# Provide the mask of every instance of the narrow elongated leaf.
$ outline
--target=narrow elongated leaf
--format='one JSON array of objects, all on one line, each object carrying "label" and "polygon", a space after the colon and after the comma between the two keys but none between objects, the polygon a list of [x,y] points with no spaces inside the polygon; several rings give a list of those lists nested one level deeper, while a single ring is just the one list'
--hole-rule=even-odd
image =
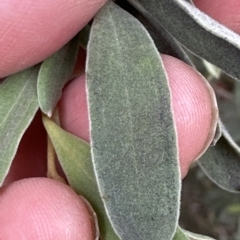
[{"label": "narrow elongated leaf", "polygon": [[236,103],[238,114],[239,117],[240,115],[240,83],[236,82],[235,85],[236,83],[235,88],[235,97]]},{"label": "narrow elongated leaf", "polygon": [[99,193],[91,159],[90,148],[88,144],[84,141],[69,133],[65,131],[58,126],[47,117],[43,117],[43,121],[44,125],[53,144],[57,154],[58,158],[66,176],[71,187],[79,194],[83,195],[91,204],[94,210],[97,214],[99,222],[100,232],[101,239],[108,240],[119,240],[119,239],[112,228],[105,211],[103,203]]},{"label": "narrow elongated leaf", "polygon": [[[236,97],[234,100],[234,94],[232,91],[233,84],[235,84],[235,88],[238,84],[240,84],[238,81],[235,81],[224,74],[222,74],[219,81],[215,83],[216,95],[217,93],[218,99],[218,104],[221,120],[224,124],[225,127],[233,140],[240,143],[240,132],[239,130],[240,114],[238,114],[237,104]],[[224,88],[220,87],[224,85]]]},{"label": "narrow elongated leaf", "polygon": [[193,64],[178,42],[157,22],[152,20],[151,22],[146,18],[141,18],[140,21],[146,28],[147,30],[150,34],[154,41],[159,52],[173,56],[181,60],[190,65],[194,65]]},{"label": "narrow elongated leaf", "polygon": [[222,137],[218,141],[214,147],[210,147],[202,157],[198,161],[200,166],[210,179],[214,182],[220,187],[228,191],[233,192],[238,192],[239,194],[240,188],[240,149],[232,139],[223,125],[221,126],[222,132]]},{"label": "narrow elongated leaf", "polygon": [[39,67],[33,67],[23,71],[11,76],[4,80],[4,82],[0,84],[0,184],[1,186],[10,168],[13,159],[15,155],[20,141],[25,131],[31,122],[38,108],[37,91],[36,84],[37,86],[37,78]]},{"label": "narrow elongated leaf", "polygon": [[86,49],[89,39],[90,29],[91,29],[90,25],[86,25],[79,33],[78,35],[79,37],[79,42],[81,46],[85,49]]},{"label": "narrow elongated leaf", "polygon": [[150,15],[155,19],[178,41],[195,54],[203,58],[222,69],[222,70],[231,75],[235,78],[240,79],[240,57],[239,59],[240,51],[240,36],[217,22],[199,10],[194,6],[184,0],[127,0],[143,13],[148,16]]},{"label": "narrow elongated leaf", "polygon": [[178,227],[174,236],[172,240],[190,240],[182,230],[180,227]]},{"label": "narrow elongated leaf", "polygon": [[149,19],[148,16],[144,15],[139,11],[128,3],[123,1],[124,2],[119,2],[119,5],[125,8],[134,16],[140,21],[147,30],[154,41],[155,44],[157,48],[160,53],[167,54],[175,57],[181,60],[190,65],[193,65],[191,61],[181,46],[158,22],[153,19]]},{"label": "narrow elongated leaf", "polygon": [[221,138],[222,134],[222,123],[219,121],[221,120],[219,120],[216,127],[215,134],[215,135],[211,143],[211,146],[215,146],[219,139]]},{"label": "narrow elongated leaf", "polygon": [[[221,69],[220,69],[214,65],[203,59],[203,63],[207,71],[209,76],[208,79],[211,81],[211,78],[213,79],[219,79],[222,72]],[[210,79],[210,75],[211,77]]]},{"label": "narrow elongated leaf", "polygon": [[193,233],[186,230],[182,229],[182,231],[185,235],[186,234],[189,239],[190,240],[216,240],[210,237],[206,236],[205,236],[198,234]]},{"label": "narrow elongated leaf", "polygon": [[91,144],[94,167],[100,191],[110,219],[120,238],[125,240],[146,239],[171,240],[176,230],[179,215],[180,179],[175,129],[172,117],[169,88],[164,69],[158,52],[151,38],[143,26],[132,16],[110,1],[100,11],[96,16],[92,26],[88,48],[87,69],[87,84],[91,129]]},{"label": "narrow elongated leaf", "polygon": [[51,56],[42,63],[39,73],[37,87],[39,104],[42,111],[49,116],[51,116],[54,109],[57,103],[61,96],[63,87],[67,82],[70,78],[74,68],[77,57],[79,45],[79,40],[77,35],[76,37],[58,51]]}]

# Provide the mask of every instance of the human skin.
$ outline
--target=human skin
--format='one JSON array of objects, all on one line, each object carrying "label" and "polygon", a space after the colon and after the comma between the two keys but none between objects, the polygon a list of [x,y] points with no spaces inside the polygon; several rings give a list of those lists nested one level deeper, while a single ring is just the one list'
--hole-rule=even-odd
[{"label": "human skin", "polygon": [[[46,176],[46,151],[45,134],[39,113],[23,138],[18,152],[5,183],[5,187],[0,190],[0,239],[6,240],[25,239],[67,239],[65,234],[71,234],[71,239],[78,239],[83,240],[94,239],[95,232],[91,215],[80,198],[67,186],[46,178],[40,178]],[[50,1],[46,0],[39,1],[21,0],[2,0],[0,4],[0,41],[1,45],[0,52],[0,78],[14,73],[39,62],[57,50],[77,33],[94,15],[107,0],[73,0],[69,1],[57,0]],[[172,95],[172,102],[178,138],[181,171],[183,177],[187,173],[190,163],[195,160],[208,138],[209,129],[211,124],[213,103],[207,87],[200,75],[180,61],[168,56],[163,56],[163,61],[167,71]],[[85,80],[83,74],[69,84],[65,89],[59,105],[61,120],[65,129],[89,141],[88,117],[85,94]],[[239,34],[240,28],[239,24],[240,18],[238,11],[240,4],[238,0],[194,0],[198,7]],[[68,222],[71,222],[68,233],[59,231],[59,226],[67,226]],[[195,103],[204,101],[205,105],[197,108]],[[75,111],[76,107],[82,111]],[[181,94],[186,91],[190,94]],[[177,82],[183,83],[178,86]]]}]

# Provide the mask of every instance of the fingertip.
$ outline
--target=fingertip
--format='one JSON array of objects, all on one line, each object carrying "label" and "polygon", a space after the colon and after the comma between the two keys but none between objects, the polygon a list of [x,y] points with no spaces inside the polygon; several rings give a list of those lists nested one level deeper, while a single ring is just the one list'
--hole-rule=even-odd
[{"label": "fingertip", "polygon": [[165,55],[162,55],[163,60],[167,73],[172,94],[172,104],[175,122],[176,126],[179,150],[179,156],[181,168],[182,178],[186,175],[192,161],[200,157],[206,150],[209,146],[214,136],[218,117],[218,112],[215,94],[207,81],[197,72],[192,68],[181,61],[173,57]]},{"label": "fingertip", "polygon": [[96,13],[108,0],[83,0],[79,1],[75,0],[70,1],[58,0],[54,0],[50,1],[46,0],[37,1],[25,0],[1,0],[0,17],[0,34],[1,38],[0,59],[0,78],[17,72],[40,62],[58,50],[79,32],[91,19]]},{"label": "fingertip", "polygon": [[0,222],[1,228],[0,235],[0,239],[6,239],[10,240],[21,239],[29,240],[36,239],[56,239],[63,240],[67,239],[86,240],[91,240],[95,239],[95,232],[93,219],[90,215],[87,207],[74,191],[68,186],[56,181],[45,178],[30,178],[15,182],[1,189],[0,194]]}]

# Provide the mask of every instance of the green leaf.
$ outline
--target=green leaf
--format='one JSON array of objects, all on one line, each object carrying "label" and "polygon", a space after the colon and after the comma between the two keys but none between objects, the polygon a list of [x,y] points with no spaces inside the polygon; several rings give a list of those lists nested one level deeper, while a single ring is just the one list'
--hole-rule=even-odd
[{"label": "green leaf", "polygon": [[78,34],[79,38],[79,42],[81,46],[85,49],[86,49],[89,39],[90,29],[91,29],[90,25],[86,25]]},{"label": "green leaf", "polygon": [[239,194],[240,188],[240,149],[238,145],[234,142],[223,125],[221,126],[222,132],[222,137],[218,141],[214,147],[210,147],[202,157],[198,161],[199,165],[210,179],[220,187],[228,191],[233,192],[238,192]]},{"label": "green leaf", "polygon": [[139,11],[128,3],[126,2],[118,2],[121,7],[121,3],[128,11],[129,12],[139,20],[146,29],[150,35],[154,42],[159,52],[161,53],[170,55],[179,59],[190,65],[193,65],[191,61],[181,46],[158,22],[148,18],[148,16],[145,16]]},{"label": "green leaf", "polygon": [[182,230],[180,227],[178,227],[174,236],[172,240],[190,240]]},{"label": "green leaf", "polygon": [[221,124],[220,120],[218,120],[216,128],[214,137],[211,143],[211,146],[215,146],[219,139],[221,138],[222,134],[222,122]]},{"label": "green leaf", "polygon": [[219,112],[221,120],[231,137],[236,143],[240,143],[240,135],[239,126],[240,118],[240,114],[238,114],[236,94],[237,93],[232,91],[236,90],[236,86],[240,84],[238,81],[235,81],[231,78],[225,74],[223,74],[225,73],[221,74],[220,79],[216,81],[218,82],[212,83],[215,85],[216,93],[218,98],[218,102]]},{"label": "green leaf", "polygon": [[234,96],[235,94],[236,105],[238,113],[238,116],[240,116],[240,83],[238,82],[236,82],[235,85],[235,89]]},{"label": "green leaf", "polygon": [[193,233],[186,230],[182,229],[183,233],[186,234],[189,239],[190,240],[216,240],[210,237],[206,236],[205,236],[198,234]]},{"label": "green leaf", "polygon": [[160,56],[153,42],[145,28],[132,16],[110,1],[100,11],[95,17],[91,30],[87,58],[87,85],[91,132],[91,142],[93,162],[98,184],[107,212],[114,227],[121,239],[171,240],[176,230],[179,214],[180,182],[180,170],[178,162],[178,152],[168,83]]},{"label": "green leaf", "polygon": [[0,153],[0,184],[1,186],[10,168],[13,159],[16,153],[18,146],[23,135],[35,115],[38,108],[37,91],[36,87],[37,83],[37,79],[39,67],[35,66],[6,78],[0,85]]},{"label": "green leaf", "polygon": [[142,24],[143,24],[151,36],[154,41],[157,48],[160,53],[167,54],[177,58],[183,61],[189,65],[193,65],[193,64],[179,43],[157,22],[152,20],[153,21],[149,21],[148,19],[141,18],[143,20],[139,19]]},{"label": "green leaf", "polygon": [[240,36],[217,22],[191,4],[183,0],[127,0],[146,16],[150,16],[156,20],[178,41],[195,54],[203,58],[222,69],[222,70],[231,75],[235,78],[240,79],[240,57],[239,59],[240,51]]},{"label": "green leaf", "polygon": [[51,56],[42,63],[39,73],[37,87],[38,95],[38,99],[41,110],[50,117],[57,103],[61,96],[64,85],[69,81],[75,65],[77,59],[79,44],[79,40],[77,35],[76,37],[58,51]]},{"label": "green leaf", "polygon": [[92,206],[98,217],[101,239],[108,240],[119,240],[119,239],[112,228],[105,211],[103,203],[98,190],[97,183],[95,177],[91,159],[90,147],[86,142],[67,132],[62,129],[47,117],[43,117],[43,122],[45,127],[52,142],[61,165],[67,178],[70,185],[78,194],[82,195],[89,201]]},{"label": "green leaf", "polygon": [[203,63],[205,67],[206,71],[207,70],[209,77],[207,77],[211,80],[212,79],[219,79],[221,75],[222,72],[221,69],[220,69],[214,65],[203,59]]}]

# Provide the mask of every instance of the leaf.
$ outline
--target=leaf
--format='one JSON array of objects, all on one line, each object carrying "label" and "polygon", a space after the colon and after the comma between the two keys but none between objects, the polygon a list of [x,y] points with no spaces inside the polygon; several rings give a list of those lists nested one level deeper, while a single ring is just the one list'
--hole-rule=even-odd
[{"label": "leaf", "polygon": [[86,25],[78,34],[79,38],[79,42],[81,46],[85,49],[86,49],[89,39],[90,29],[91,29],[90,25]]},{"label": "leaf", "polygon": [[37,91],[36,87],[37,83],[37,78],[39,67],[35,66],[6,78],[0,85],[0,153],[0,184],[1,186],[10,168],[13,159],[16,153],[18,146],[23,135],[35,115],[38,108]]},{"label": "leaf", "polygon": [[[207,61],[203,59],[203,63],[208,73],[210,81],[212,79],[219,79],[221,75],[222,72],[221,69],[220,69]],[[210,77],[211,75],[211,79]]]},{"label": "leaf", "polygon": [[95,177],[91,159],[90,148],[86,142],[67,132],[62,129],[47,117],[45,115],[43,118],[43,122],[49,136],[53,144],[60,163],[62,167],[70,185],[77,193],[83,195],[90,203],[97,214],[99,222],[100,231],[101,239],[108,240],[119,240],[119,239],[112,228],[105,211],[103,203],[99,193],[97,183]]},{"label": "leaf", "polygon": [[189,65],[193,66],[193,64],[178,42],[157,22],[152,20],[152,25],[149,20],[145,19],[144,20],[139,19],[142,24],[144,25],[154,41],[159,52],[165,54],[167,54],[177,58],[183,61]]},{"label": "leaf", "polygon": [[87,85],[90,119],[92,156],[98,184],[107,212],[114,227],[120,238],[129,240],[133,239],[164,240],[172,239],[176,229],[179,215],[180,182],[180,171],[178,161],[178,152],[172,113],[168,83],[160,56],[151,38],[143,26],[132,16],[110,1],[100,11],[95,17],[91,30],[87,58]]},{"label": "leaf", "polygon": [[219,139],[221,138],[222,134],[222,122],[221,124],[220,120],[218,120],[216,128],[214,137],[211,143],[211,146],[215,146]]},{"label": "leaf", "polygon": [[176,233],[175,234],[172,240],[190,240],[182,230],[180,227],[177,227]]},{"label": "leaf", "polygon": [[119,5],[125,8],[134,16],[139,20],[146,29],[150,35],[154,42],[159,52],[161,53],[170,55],[179,59],[190,65],[193,65],[191,61],[185,52],[177,41],[161,26],[158,22],[153,19],[149,19],[148,16],[145,16],[135,8],[128,3],[126,2],[119,2]]},{"label": "leaf", "polygon": [[57,103],[61,96],[63,87],[69,80],[73,71],[77,59],[79,44],[79,40],[77,35],[76,37],[58,51],[51,56],[42,63],[39,73],[37,87],[38,95],[38,99],[41,110],[50,117]]},{"label": "leaf", "polygon": [[216,240],[212,238],[211,237],[205,236],[198,234],[193,233],[186,230],[182,229],[183,233],[187,235],[189,239],[190,240]]},{"label": "leaf", "polygon": [[235,84],[235,88],[239,83],[228,76],[224,74],[221,74],[220,78],[217,82],[213,83],[215,88],[218,99],[218,104],[221,120],[224,124],[224,125],[231,137],[235,142],[240,142],[240,133],[239,128],[240,116],[238,113],[236,98],[235,99],[233,98],[237,96],[235,95],[234,97],[233,89],[234,91],[234,86]]},{"label": "leaf", "polygon": [[193,233],[183,229],[179,227],[178,227],[174,237],[172,240],[214,240],[214,239],[207,236],[205,236],[198,234]]},{"label": "leaf", "polygon": [[183,0],[127,0],[145,15],[153,18],[159,22],[175,39],[195,54],[207,60],[235,78],[240,79],[240,57],[239,59],[240,51],[240,36],[214,20],[191,4]]},{"label": "leaf", "polygon": [[240,188],[240,149],[230,136],[227,131],[221,123],[222,137],[218,141],[214,147],[210,147],[202,157],[198,161],[199,165],[209,178],[220,187],[230,192],[238,192],[239,194]]},{"label": "leaf", "polygon": [[234,96],[235,94],[236,105],[238,113],[238,116],[240,116],[240,83],[238,82],[236,82],[235,85],[235,89]]}]

